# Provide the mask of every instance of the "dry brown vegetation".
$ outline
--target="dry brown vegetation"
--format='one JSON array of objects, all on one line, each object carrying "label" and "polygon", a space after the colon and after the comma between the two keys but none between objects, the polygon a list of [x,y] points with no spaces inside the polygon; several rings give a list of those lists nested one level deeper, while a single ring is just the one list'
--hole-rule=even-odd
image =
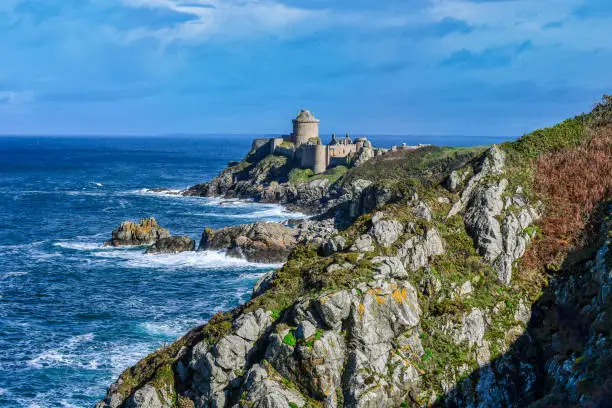
[{"label": "dry brown vegetation", "polygon": [[585,244],[579,240],[584,238],[581,234],[591,213],[597,204],[610,195],[612,191],[612,125],[588,130],[588,136],[577,147],[543,154],[536,161],[535,166],[534,191],[546,201],[547,212],[539,224],[541,231],[540,237],[528,251],[523,260],[523,266],[531,270],[544,268],[553,271],[559,269],[568,251]]}]

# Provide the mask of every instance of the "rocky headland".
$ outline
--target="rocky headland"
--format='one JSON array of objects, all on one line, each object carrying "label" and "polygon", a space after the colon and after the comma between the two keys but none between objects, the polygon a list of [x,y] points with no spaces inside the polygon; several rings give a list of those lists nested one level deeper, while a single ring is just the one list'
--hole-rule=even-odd
[{"label": "rocky headland", "polygon": [[256,161],[251,154],[210,181],[185,191],[186,195],[220,196],[281,203],[317,216],[288,226],[262,223],[204,232],[200,248],[225,250],[255,260],[286,262],[284,266],[261,277],[249,302],[217,316],[127,369],[109,388],[98,408],[241,407],[417,407],[434,406],[487,407],[610,406],[612,402],[612,255],[609,249],[612,224],[612,98],[607,97],[593,111],[502,145],[467,149],[430,146],[411,151],[390,152],[349,169],[308,176],[297,174],[283,156],[269,156]]}]

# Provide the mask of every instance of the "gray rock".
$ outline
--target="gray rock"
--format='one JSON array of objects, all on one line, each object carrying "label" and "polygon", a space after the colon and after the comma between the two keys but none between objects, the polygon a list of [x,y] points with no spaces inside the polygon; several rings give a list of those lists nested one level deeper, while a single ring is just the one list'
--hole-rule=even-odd
[{"label": "gray rock", "polygon": [[463,318],[459,332],[455,335],[455,341],[458,345],[466,340],[470,347],[475,346],[482,346],[483,343],[486,325],[483,313],[480,309],[474,308],[468,315]]},{"label": "gray rock", "polygon": [[376,257],[371,260],[372,264],[376,273],[375,278],[377,279],[386,278],[390,277],[400,279],[404,279],[408,277],[408,273],[404,267],[402,262],[400,258],[396,257]]},{"label": "gray rock", "polygon": [[376,213],[372,218],[372,225],[370,233],[379,245],[384,247],[388,247],[397,241],[403,232],[405,227],[399,222],[395,220],[384,219],[384,214],[380,213]]},{"label": "gray rock", "polygon": [[466,226],[468,232],[474,241],[475,245],[479,252],[487,261],[492,262],[496,260],[503,250],[503,242],[500,224],[496,217],[500,215],[503,207],[502,195],[507,185],[507,180],[503,178],[500,182],[484,186],[476,189],[473,196],[468,205],[464,219]]},{"label": "gray rock", "polygon": [[398,248],[397,255],[402,261],[407,269],[411,271],[416,271],[420,268],[428,265],[431,258],[444,253],[444,245],[438,231],[434,228],[432,228],[427,230],[424,237],[413,236],[409,238]]},{"label": "gray rock", "polygon": [[126,402],[125,407],[128,408],[170,408],[170,405],[164,404],[161,402],[156,389],[152,385],[148,384],[136,391]]},{"label": "gray rock", "polygon": [[465,207],[472,198],[474,191],[483,179],[489,175],[502,175],[505,164],[505,157],[502,151],[496,146],[492,146],[482,157],[475,167],[475,175],[469,180],[467,185],[461,194],[460,200],[455,203],[449,212],[447,217],[449,218],[457,214],[465,208]]},{"label": "gray rock", "polygon": [[218,230],[205,229],[198,250],[227,250],[227,255],[246,259],[251,262],[270,263],[281,263],[286,261],[289,254],[297,243],[296,231],[280,224],[269,222],[260,222],[229,227]]},{"label": "gray rock", "polygon": [[321,318],[325,326],[329,329],[338,329],[342,326],[342,322],[348,318],[350,312],[352,299],[351,295],[346,291],[341,291],[320,297],[315,301],[314,306]]},{"label": "gray rock", "polygon": [[288,388],[278,382],[271,377],[263,366],[256,364],[247,372],[243,388],[244,403],[254,403],[257,405],[246,405],[249,406],[254,406],[258,408],[286,408],[294,404],[298,407],[304,407],[306,403],[306,399],[298,392],[294,389]]},{"label": "gray rock", "polygon": [[432,215],[431,210],[425,203],[421,201],[412,209],[414,215],[419,218],[423,219],[426,221],[431,221],[432,219]]},{"label": "gray rock", "polygon": [[352,268],[353,265],[349,263],[346,263],[340,264],[335,263],[330,265],[326,268],[326,270],[328,273],[332,273],[336,272],[340,270],[344,270]]},{"label": "gray rock", "polygon": [[448,189],[451,192],[456,192],[469,175],[469,172],[465,170],[456,170],[451,172],[451,173],[447,178],[444,183],[444,187]]},{"label": "gray rock", "polygon": [[312,336],[316,333],[316,328],[310,321],[306,320],[305,320],[301,322],[300,322],[296,329],[295,336],[298,339],[306,340]]},{"label": "gray rock", "polygon": [[170,234],[168,230],[159,226],[155,218],[148,218],[146,219],[142,219],[138,224],[128,221],[123,222],[118,228],[112,231],[112,238],[103,245],[108,246],[112,246],[116,247],[121,246],[149,245],[154,244],[157,240],[170,237]]},{"label": "gray rock", "polygon": [[159,239],[150,247],[146,251],[147,254],[164,253],[175,253],[191,251],[195,251],[195,240],[189,237],[185,236],[175,236]]},{"label": "gray rock", "polygon": [[233,323],[236,335],[248,341],[254,342],[263,335],[266,330],[272,323],[271,312],[266,312],[262,309],[258,309],[254,312],[240,315]]},{"label": "gray rock", "polygon": [[267,291],[271,286],[271,284],[276,275],[276,270],[271,271],[267,272],[258,279],[254,285],[252,294],[252,298],[259,296]]},{"label": "gray rock", "polygon": [[[388,377],[389,367],[396,362],[392,352],[394,337],[416,326],[419,322],[421,312],[418,303],[416,290],[406,281],[399,283],[385,282],[367,291],[362,300],[353,304],[348,324],[352,339],[349,350],[349,355],[345,371],[345,379],[349,389],[345,389],[345,406],[353,407],[370,406],[397,406],[401,401],[402,389],[394,386],[389,386]],[[394,378],[413,378],[414,373],[405,372],[394,374]],[[375,383],[378,387],[371,387]],[[403,385],[409,387],[410,383]]]},{"label": "gray rock", "polygon": [[335,253],[343,251],[347,245],[346,239],[342,235],[337,235],[327,240],[323,245],[323,251],[326,256],[329,256]]},{"label": "gray rock", "polygon": [[363,253],[367,252],[371,252],[375,250],[374,242],[371,236],[367,234],[364,234],[357,238],[352,246],[351,245],[350,251],[355,252],[359,252]]}]

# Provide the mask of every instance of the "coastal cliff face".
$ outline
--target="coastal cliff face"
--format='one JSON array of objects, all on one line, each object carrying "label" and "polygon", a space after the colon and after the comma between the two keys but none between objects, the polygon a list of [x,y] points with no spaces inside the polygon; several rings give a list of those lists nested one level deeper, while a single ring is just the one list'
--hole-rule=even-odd
[{"label": "coastal cliff face", "polygon": [[[352,170],[328,186],[325,193],[308,196],[327,217],[334,217],[339,227],[319,243],[297,242],[283,267],[263,277],[252,300],[231,311],[215,315],[208,324],[194,329],[176,342],[152,354],[124,372],[97,407],[374,407],[419,406],[501,407],[522,406],[607,406],[612,404],[612,349],[609,343],[612,332],[612,256],[609,250],[612,227],[612,127],[593,113],[523,137],[517,141],[484,149],[428,148],[395,156],[376,158]],[[282,165],[273,165],[263,173],[251,168],[245,180],[232,167],[210,183],[190,189],[190,193],[236,196],[263,186]],[[570,173],[582,184],[567,179]],[[287,188],[298,189],[287,180]]]}]

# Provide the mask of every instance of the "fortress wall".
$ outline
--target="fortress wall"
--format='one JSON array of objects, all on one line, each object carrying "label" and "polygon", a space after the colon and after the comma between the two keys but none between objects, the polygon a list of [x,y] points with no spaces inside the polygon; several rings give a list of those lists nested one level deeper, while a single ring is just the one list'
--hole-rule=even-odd
[{"label": "fortress wall", "polygon": [[327,151],[326,146],[322,145],[305,145],[300,148],[300,162],[302,168],[309,168],[313,170],[315,174],[319,174],[325,172],[327,168]]},{"label": "fortress wall", "polygon": [[270,154],[274,154],[279,146],[284,142],[283,138],[275,138],[270,140]]}]

